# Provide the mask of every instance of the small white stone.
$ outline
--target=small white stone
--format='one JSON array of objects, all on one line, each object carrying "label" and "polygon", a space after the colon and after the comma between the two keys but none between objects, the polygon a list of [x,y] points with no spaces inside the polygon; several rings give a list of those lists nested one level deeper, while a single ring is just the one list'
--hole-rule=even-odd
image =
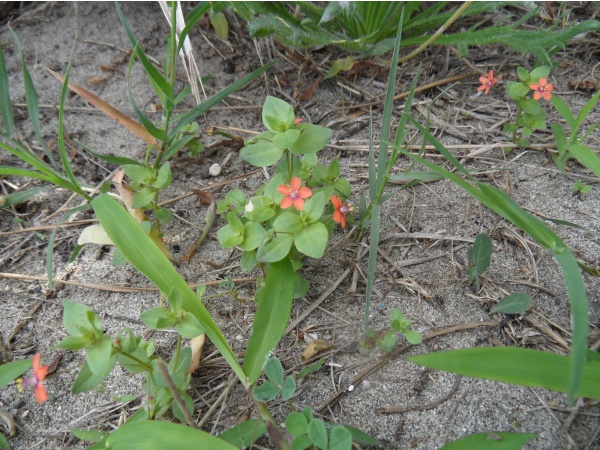
[{"label": "small white stone", "polygon": [[351,386],[348,386],[347,390],[348,392],[352,392],[354,389],[354,385],[349,385]]},{"label": "small white stone", "polygon": [[219,176],[221,173],[221,167],[218,163],[214,163],[216,164],[211,165],[209,169],[209,174],[214,177]]},{"label": "small white stone", "polygon": [[245,212],[250,213],[254,208],[252,201],[249,201],[247,205],[245,207]]}]

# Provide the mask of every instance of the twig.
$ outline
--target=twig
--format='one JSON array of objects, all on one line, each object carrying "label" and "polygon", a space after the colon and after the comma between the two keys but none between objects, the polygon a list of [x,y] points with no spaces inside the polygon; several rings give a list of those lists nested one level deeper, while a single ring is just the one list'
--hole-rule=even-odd
[{"label": "twig", "polygon": [[[328,408],[338,403],[343,396],[348,392],[348,387],[356,385],[407,350],[414,346],[411,344],[407,344],[379,358],[374,365],[360,372],[351,383],[341,389],[332,397],[325,402],[319,409],[319,413],[324,414]],[[494,327],[498,326],[498,322],[478,322],[473,323],[458,325],[442,329],[431,333],[423,337],[423,341],[427,341],[439,336],[455,332],[481,327]]]},{"label": "twig", "polygon": [[341,283],[350,274],[351,268],[347,268],[337,280],[313,303],[295,320],[287,327],[284,333],[284,336],[287,335],[295,328],[331,294]]},{"label": "twig", "polygon": [[208,235],[214,224],[216,217],[216,204],[214,200],[209,206],[205,216],[205,224],[200,235],[192,245],[189,250],[187,254],[181,258],[181,261],[189,261],[194,255],[197,251]]},{"label": "twig", "polygon": [[391,414],[402,413],[410,411],[423,411],[433,409],[437,407],[451,398],[455,394],[458,389],[460,382],[462,378],[460,375],[457,375],[451,389],[447,395],[436,401],[426,405],[402,405],[378,408],[376,410],[377,413],[386,414]]},{"label": "twig", "polygon": [[[106,285],[90,283],[86,283],[71,281],[56,279],[52,278],[53,284],[63,284],[92,289],[115,292],[123,292],[127,293],[136,292],[156,292],[160,290],[155,287],[132,287],[112,285]],[[26,281],[48,281],[48,278],[44,276],[36,276],[19,274],[5,273],[0,273],[0,278],[3,278]],[[189,285],[190,289],[194,289],[201,285],[210,286],[218,286],[223,280],[215,280],[213,281],[207,281]],[[250,277],[245,278],[233,278],[231,281],[235,283],[240,283],[256,281],[256,278]]]}]

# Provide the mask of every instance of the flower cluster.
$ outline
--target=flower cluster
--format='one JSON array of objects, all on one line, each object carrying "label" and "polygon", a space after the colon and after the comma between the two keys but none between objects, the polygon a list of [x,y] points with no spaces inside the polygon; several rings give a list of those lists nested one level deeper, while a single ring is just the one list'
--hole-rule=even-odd
[{"label": "flower cluster", "polygon": [[21,378],[17,379],[17,388],[21,393],[25,388],[29,388],[31,387],[35,389],[35,398],[39,404],[43,404],[49,398],[44,386],[43,382],[49,369],[48,366],[40,366],[40,362],[41,356],[38,352],[34,357],[32,362],[33,376],[29,378],[23,379]]},{"label": "flower cluster", "polygon": [[[549,101],[552,96],[550,92],[554,90],[554,86],[548,82],[547,77],[540,77],[538,83],[530,83],[529,88],[534,91],[533,98],[534,100],[538,101],[542,98]],[[484,94],[488,94],[490,90],[498,81],[494,76],[493,70],[490,70],[487,76],[482,76],[478,79],[482,85],[476,91],[485,91]]]}]

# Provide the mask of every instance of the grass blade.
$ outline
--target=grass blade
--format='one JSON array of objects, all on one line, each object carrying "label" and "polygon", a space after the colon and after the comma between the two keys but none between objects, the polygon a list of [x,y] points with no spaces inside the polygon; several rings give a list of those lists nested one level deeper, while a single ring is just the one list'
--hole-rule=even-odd
[{"label": "grass blade", "polygon": [[97,197],[92,201],[92,205],[101,224],[109,236],[128,261],[155,284],[163,294],[168,295],[174,289],[179,292],[184,309],[195,316],[205,330],[206,334],[220,352],[244,386],[248,386],[246,375],[238,363],[236,357],[227,341],[207,310],[187,283],[175,269],[168,259],[156,246],[151,239],[125,209],[109,196],[105,194]]},{"label": "grass blade", "polygon": [[11,137],[14,131],[14,121],[12,109],[12,105],[10,96],[8,76],[2,47],[0,44],[0,111],[3,121],[4,127],[7,133],[8,137]]},{"label": "grass blade", "polygon": [[64,137],[65,133],[64,128],[64,112],[66,97],[68,89],[68,82],[70,74],[72,60],[75,49],[76,40],[73,44],[63,84],[61,91],[58,122],[58,144],[61,161],[64,170],[73,187],[77,189],[82,196],[90,200],[91,198],[84,194],[80,187],[79,183],[73,173],[67,152]]},{"label": "grass blade", "polygon": [[168,142],[172,141],[180,130],[202,114],[206,112],[216,105],[221,101],[234,92],[240,89],[259,76],[278,62],[278,60],[274,60],[257,69],[244,77],[228,86],[212,96],[182,116],[179,121],[170,132]]},{"label": "grass blade", "polygon": [[367,285],[365,303],[364,326],[365,333],[367,331],[370,312],[370,307],[374,284],[377,259],[377,252],[380,234],[380,205],[373,205],[371,209],[371,224],[370,241],[368,263]]},{"label": "grass blade", "polygon": [[293,283],[288,282],[293,278],[293,271],[291,263],[287,258],[271,264],[266,281],[258,306],[253,324],[253,332],[248,342],[243,368],[251,384],[255,382],[262,372],[263,367],[271,353],[282,337],[289,319],[293,298]]},{"label": "grass blade", "polygon": [[447,444],[440,450],[469,450],[473,449],[484,450],[521,450],[524,446],[535,438],[536,434],[529,434],[509,432],[487,432],[470,435]]},{"label": "grass blade", "polygon": [[[538,387],[560,392],[566,392],[570,389],[571,381],[570,367],[572,363],[572,357],[559,355],[553,353],[529,349],[509,347],[494,347],[492,348],[474,348],[431,353],[407,358],[412,362],[429,367],[468,376],[504,382],[523,386]],[[600,399],[600,361],[586,361],[582,372],[581,383],[575,393],[580,396]]]},{"label": "grass blade", "polygon": [[0,203],[0,209],[9,207],[15,205],[24,201],[43,191],[48,189],[48,187],[39,187],[37,188],[28,189],[23,191],[19,191],[9,194],[4,197],[4,204]]},{"label": "grass blade", "polygon": [[38,96],[29,71],[25,62],[25,59],[19,39],[15,31],[9,26],[9,29],[15,41],[21,60],[24,83],[26,100],[28,115],[34,129],[34,131],[46,155],[54,168],[58,168],[50,150],[47,146],[42,136],[39,117],[39,105]]}]

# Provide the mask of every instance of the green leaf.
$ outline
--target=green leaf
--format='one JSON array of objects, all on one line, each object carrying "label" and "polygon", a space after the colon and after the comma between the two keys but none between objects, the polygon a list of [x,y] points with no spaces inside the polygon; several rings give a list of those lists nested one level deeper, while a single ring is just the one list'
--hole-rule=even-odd
[{"label": "green leaf", "polygon": [[[63,299],[63,324],[69,335],[76,337],[80,337],[84,335],[93,335],[97,332],[102,333],[102,322],[92,310],[83,304],[76,303],[68,299]],[[93,313],[93,319],[91,323],[87,318],[89,317],[88,313]]]},{"label": "green leaf", "polygon": [[86,362],[91,372],[100,376],[101,374],[103,379],[112,371],[116,358],[112,351],[112,342],[111,338],[107,336],[103,336],[99,341],[87,348],[86,353]]},{"label": "green leaf", "polygon": [[276,133],[285,131],[293,126],[295,118],[292,106],[281,99],[271,96],[267,96],[262,111],[262,119],[265,126],[269,131]]},{"label": "green leaf", "polygon": [[294,239],[294,243],[298,251],[312,258],[321,258],[325,251],[329,235],[326,227],[322,222],[317,222],[308,225],[295,235]]},{"label": "green leaf", "polygon": [[301,124],[295,125],[295,129],[300,130],[301,134],[299,138],[289,149],[292,153],[299,154],[315,153],[321,150],[328,142],[332,134],[333,130],[323,127],[311,124]]},{"label": "green leaf", "polygon": [[109,434],[101,430],[93,429],[86,429],[70,428],[71,433],[76,437],[81,440],[95,443],[99,441],[103,438]]},{"label": "green leaf", "polygon": [[591,112],[600,98],[600,90],[586,103],[578,115],[576,121],[575,126],[572,130],[573,134],[577,135],[578,130],[581,125]]},{"label": "green leaf", "polygon": [[145,208],[153,201],[157,194],[157,190],[148,186],[142,189],[134,194],[132,204],[132,208],[136,209],[141,208]]},{"label": "green leaf", "polygon": [[491,313],[517,314],[521,314],[528,310],[531,306],[532,302],[531,296],[525,293],[514,293],[503,298],[490,312]]},{"label": "green leaf", "polygon": [[595,176],[600,178],[600,159],[596,153],[590,148],[584,145],[580,144],[571,144],[566,147],[571,156],[577,159],[579,163],[583,165],[594,173]]},{"label": "green leaf", "polygon": [[258,248],[256,258],[257,256],[257,261],[265,263],[280,261],[288,255],[294,240],[294,235],[286,233],[278,233],[275,237],[271,239],[272,233],[267,232],[263,241]]},{"label": "green leaf", "polygon": [[172,175],[169,163],[167,162],[161,166],[156,179],[152,184],[153,187],[157,189],[163,189],[170,185],[172,181]]},{"label": "green leaf", "polygon": [[330,450],[352,450],[352,436],[350,432],[343,427],[339,426],[332,429],[330,434],[329,447]]},{"label": "green leaf", "polygon": [[253,325],[253,332],[248,342],[243,367],[250,384],[254,383],[260,375],[270,353],[279,342],[287,325],[290,315],[293,296],[293,269],[288,259],[272,263],[268,273],[264,289],[260,298]]},{"label": "green leaf", "polygon": [[288,129],[287,131],[281,132],[275,134],[272,141],[273,145],[284,150],[289,149],[298,139],[301,134],[299,130],[293,129]]},{"label": "green leaf", "polygon": [[229,25],[227,20],[223,12],[217,12],[209,15],[210,21],[213,26],[218,37],[223,40],[227,40],[229,32]]},{"label": "green leaf", "polygon": [[198,321],[193,314],[187,313],[183,318],[175,327],[178,333],[183,337],[187,339],[192,339],[204,333],[204,329]]},{"label": "green leaf", "polygon": [[535,438],[536,434],[527,434],[504,432],[494,432],[480,433],[468,436],[445,445],[441,450],[468,450],[472,449],[485,450],[521,450],[524,446]]},{"label": "green leaf", "polygon": [[386,352],[391,352],[396,344],[397,340],[393,332],[389,332],[384,335],[384,336],[379,342],[380,345],[382,350]]},{"label": "green leaf", "polygon": [[240,247],[245,251],[253,251],[259,246],[262,241],[264,237],[266,232],[264,228],[258,223],[251,222],[247,222],[244,226],[244,240]]},{"label": "green leaf", "polygon": [[298,214],[294,213],[283,213],[274,221],[273,226],[274,229],[279,232],[296,233],[302,230],[303,226],[302,220]]},{"label": "green leaf", "polygon": [[538,82],[540,78],[546,78],[550,75],[551,67],[547,66],[539,66],[531,71],[530,75],[530,79],[537,83]]},{"label": "green leaf", "polygon": [[[324,80],[335,76],[341,71],[345,71],[350,69],[355,63],[355,59],[351,57],[344,57],[346,58],[341,58],[334,61],[330,69],[326,75],[325,74]],[[333,2],[329,4],[329,7],[334,6],[338,3]]]},{"label": "green leaf", "polygon": [[141,314],[139,318],[147,327],[155,330],[159,330],[172,327],[177,323],[177,318],[173,317],[172,312],[169,308],[163,307],[155,307],[145,311]]},{"label": "green leaf", "polygon": [[282,398],[285,401],[289,400],[294,394],[294,393],[296,389],[296,384],[294,379],[292,376],[288,376],[283,384],[281,392]]},{"label": "green leaf", "polygon": [[340,426],[344,428],[349,431],[352,437],[353,442],[363,445],[372,446],[381,446],[382,444],[377,440],[360,430],[356,428],[350,426],[344,425],[338,425],[327,423],[326,426],[328,429],[335,426]]},{"label": "green leaf", "polygon": [[308,435],[312,442],[321,449],[326,450],[328,447],[327,433],[324,424],[320,419],[314,419],[309,422],[308,428]]},{"label": "green leaf", "polygon": [[240,267],[243,272],[248,272],[253,270],[257,266],[256,251],[244,251],[241,256],[240,261]]},{"label": "green leaf", "polygon": [[508,81],[506,86],[506,90],[509,97],[514,100],[520,100],[529,92],[530,88],[526,85],[522,83]]},{"label": "green leaf", "polygon": [[230,443],[238,448],[249,448],[259,438],[266,433],[266,427],[262,419],[255,418],[257,419],[252,419],[239,423],[232,428],[218,435],[218,438]]},{"label": "green leaf", "polygon": [[[98,373],[94,374],[90,369],[86,362],[82,367],[73,384],[71,391],[74,395],[75,394],[86,392],[95,388],[102,383],[105,377],[102,373]],[[114,366],[114,361],[112,365]],[[116,355],[115,358],[116,361]]]},{"label": "green leaf", "polygon": [[12,106],[9,89],[8,73],[6,67],[2,46],[0,44],[0,112],[3,120],[4,128],[6,131],[8,137],[11,137],[14,131],[14,122],[12,110]]},{"label": "green leaf", "polygon": [[69,336],[58,343],[57,346],[58,347],[73,351],[82,349],[88,346],[92,342],[90,338],[86,336],[76,336],[78,337]]},{"label": "green leaf", "polygon": [[25,372],[32,367],[32,359],[26,359],[24,360],[20,360],[14,361],[0,365],[0,389],[3,388]]},{"label": "green leaf", "polygon": [[[493,380],[524,386],[540,387],[560,392],[568,392],[570,381],[570,368],[572,357],[559,355],[547,352],[520,348],[497,347],[493,348],[477,348],[431,353],[407,358],[412,362],[429,367],[468,376]],[[597,381],[600,377],[600,363],[586,361],[584,356],[584,367],[581,382],[576,392],[577,396],[600,399],[600,386]]]},{"label": "green leaf", "polygon": [[323,192],[319,192],[314,194],[311,198],[307,200],[302,210],[302,215],[307,217],[307,222],[312,224],[320,220],[323,214],[325,203],[325,198]]},{"label": "green leaf", "polygon": [[0,209],[9,207],[25,201],[39,193],[48,189],[48,187],[37,187],[39,188],[34,188],[16,192],[9,194],[4,197],[4,204],[0,204]]},{"label": "green leaf", "polygon": [[281,157],[284,151],[284,149],[277,146],[271,142],[266,140],[259,140],[258,142],[245,146],[240,153],[240,158],[248,163],[258,167],[267,167],[276,163]]},{"label": "green leaf", "polygon": [[274,400],[280,393],[280,386],[270,381],[266,381],[259,386],[255,386],[252,390],[252,393],[255,399],[262,402]]},{"label": "green leaf", "polygon": [[469,284],[476,282],[476,290],[480,291],[480,277],[490,265],[492,252],[493,252],[493,245],[491,239],[485,234],[481,232],[476,238],[473,244],[467,252],[468,260]]},{"label": "green leaf", "polygon": [[122,169],[125,173],[131,180],[141,184],[148,183],[156,176],[156,172],[153,168],[139,165],[137,164],[123,165]]},{"label": "green leaf", "polygon": [[226,249],[235,247],[241,244],[244,240],[244,235],[240,234],[233,231],[231,226],[229,224],[224,226],[217,231],[217,237],[222,247]]},{"label": "green leaf", "polygon": [[176,446],[177,450],[196,450],[203,448],[214,450],[238,450],[235,446],[206,432],[188,426],[162,421],[143,421],[131,424],[127,423],[109,435],[106,441],[107,447],[113,450],[130,450],[134,442],[137,449],[152,450],[162,450]]},{"label": "green leaf", "polygon": [[576,121],[571,110],[565,102],[559,97],[555,95],[551,97],[551,101],[554,106],[559,113],[567,123],[571,131],[575,133],[575,127]]},{"label": "green leaf", "polygon": [[528,71],[524,68],[520,66],[518,66],[517,69],[517,74],[519,78],[522,82],[528,82],[530,78],[530,75]]},{"label": "green leaf", "polygon": [[97,197],[92,201],[92,205],[99,220],[117,247],[134,266],[154,283],[163,294],[168,295],[173,291],[178,292],[184,309],[193,314],[205,330],[207,336],[220,352],[244,386],[248,386],[245,374],[239,365],[236,356],[218,327],[205,307],[187,283],[175,269],[171,263],[127,211],[108,195],[104,194]]},{"label": "green leaf", "polygon": [[293,436],[299,436],[308,433],[308,421],[304,414],[295,411],[290,413],[286,418],[285,422],[287,431]]},{"label": "green leaf", "polygon": [[[561,156],[566,152],[567,148],[567,139],[566,134],[562,126],[556,123],[551,123],[551,129],[555,139],[557,147],[559,151],[559,156]],[[557,97],[552,97],[555,98]]]},{"label": "green leaf", "polygon": [[1,432],[0,435],[0,448],[5,449],[10,449],[8,442],[5,437]]},{"label": "green leaf", "polygon": [[321,369],[321,368],[324,364],[325,360],[326,359],[322,358],[321,359],[307,366],[303,367],[301,371],[298,373],[297,378],[299,379],[303,378],[309,374],[317,371]]},{"label": "green leaf", "polygon": [[281,363],[278,358],[272,356],[267,362],[265,366],[265,373],[269,380],[270,380],[277,385],[282,385],[284,380],[284,372]]},{"label": "green leaf", "polygon": [[422,343],[422,335],[419,333],[415,331],[406,331],[404,334],[408,342],[413,345],[418,345]]}]

